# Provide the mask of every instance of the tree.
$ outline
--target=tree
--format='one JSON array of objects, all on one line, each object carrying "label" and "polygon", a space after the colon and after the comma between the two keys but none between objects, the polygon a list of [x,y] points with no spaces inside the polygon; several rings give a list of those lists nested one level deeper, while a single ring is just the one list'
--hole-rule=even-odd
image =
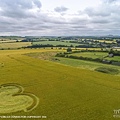
[{"label": "tree", "polygon": [[67,50],[67,52],[72,52],[72,51],[71,47],[68,47]]}]

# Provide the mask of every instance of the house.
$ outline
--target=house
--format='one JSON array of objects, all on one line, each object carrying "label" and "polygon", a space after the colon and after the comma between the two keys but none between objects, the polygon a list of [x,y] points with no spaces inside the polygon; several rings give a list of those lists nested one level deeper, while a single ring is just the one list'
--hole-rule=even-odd
[{"label": "house", "polygon": [[111,53],[107,56],[110,57],[114,57],[114,55],[115,54]]}]

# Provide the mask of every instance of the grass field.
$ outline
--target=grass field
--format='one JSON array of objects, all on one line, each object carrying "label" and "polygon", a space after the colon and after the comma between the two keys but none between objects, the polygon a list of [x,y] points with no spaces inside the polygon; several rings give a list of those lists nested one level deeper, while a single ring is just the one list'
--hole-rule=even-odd
[{"label": "grass field", "polygon": [[[59,57],[59,59],[58,57],[59,61],[56,61],[56,62],[67,65],[79,68],[91,70],[94,70],[99,67],[108,67],[118,69],[120,72],[120,67],[118,66],[111,65],[99,63],[90,61],[78,60],[76,59],[62,58]],[[120,76],[120,73],[119,74]]]},{"label": "grass field", "polygon": [[[47,116],[47,120],[114,120],[113,115],[113,110],[120,109],[120,77],[118,76],[110,75],[97,72],[89,70],[68,66],[50,61],[42,60],[23,55],[27,53],[39,52],[52,51],[50,50],[44,50],[40,49],[32,50],[25,50],[11,50],[0,51],[0,84],[6,84],[10,83],[14,84],[18,84],[24,89],[24,93],[34,94],[39,100],[39,104],[31,111],[27,112],[16,109],[17,112],[0,114],[1,115],[13,115],[20,116],[18,115],[27,116]],[[18,103],[18,97],[15,102],[9,104],[14,104]],[[11,96],[11,101],[13,100],[15,96]],[[4,102],[7,101],[5,96]],[[19,101],[21,106],[22,103]]]},{"label": "grass field", "polygon": [[64,45],[71,46],[69,45],[77,46],[81,44],[71,43],[67,42],[55,41],[42,41],[40,42],[33,42],[33,45],[37,45],[35,44],[40,45],[38,44],[47,45],[48,44],[56,46],[57,45]]},{"label": "grass field", "polygon": [[[68,56],[70,56],[71,55],[81,57],[79,56],[85,57],[92,58],[96,59],[94,58],[103,58],[107,60],[111,60],[120,61],[120,56],[108,57],[105,56],[109,56],[108,55],[108,53],[106,52],[82,52],[78,53],[73,53]],[[105,58],[103,57],[107,57]]]},{"label": "grass field", "polygon": [[78,56],[86,57],[93,58],[103,58],[103,57],[108,55],[108,53],[104,52],[82,52],[78,53],[74,53],[69,55]]},{"label": "grass field", "polygon": [[120,61],[120,56],[115,56],[113,57],[108,57],[105,59],[110,60]]}]

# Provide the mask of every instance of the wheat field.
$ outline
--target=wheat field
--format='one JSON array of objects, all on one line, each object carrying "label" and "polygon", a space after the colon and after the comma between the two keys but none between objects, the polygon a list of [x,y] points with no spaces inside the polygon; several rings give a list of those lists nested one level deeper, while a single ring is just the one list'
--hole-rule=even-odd
[{"label": "wheat field", "polygon": [[[27,116],[47,116],[47,120],[112,120],[114,119],[113,115],[113,111],[120,108],[120,77],[118,76],[110,75],[97,72],[85,69],[68,66],[55,62],[42,60],[35,58],[30,57],[25,55],[27,53],[51,51],[53,50],[35,49],[27,49],[25,50],[6,50],[0,51],[0,97],[0,112],[0,116],[4,115]],[[2,109],[3,105],[7,109]],[[10,105],[14,108],[11,110]],[[9,100],[6,98],[10,98]],[[3,103],[4,100],[4,105]]]}]

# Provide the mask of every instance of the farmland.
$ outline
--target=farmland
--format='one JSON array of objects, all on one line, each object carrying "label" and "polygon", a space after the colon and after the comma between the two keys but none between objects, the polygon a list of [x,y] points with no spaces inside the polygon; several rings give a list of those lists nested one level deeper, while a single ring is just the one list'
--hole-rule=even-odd
[{"label": "farmland", "polygon": [[74,53],[69,55],[78,56],[79,58],[79,56],[91,58],[92,56],[93,59],[98,58],[103,59],[104,58],[106,60],[111,60],[120,61],[120,56],[109,57],[107,52],[83,52],[79,53]]},{"label": "farmland", "polygon": [[12,49],[20,48],[28,46],[31,46],[31,42],[15,42],[9,43],[3,42],[5,43],[0,43],[0,47],[1,49],[5,49],[12,48],[10,49],[14,48]]},{"label": "farmland", "polygon": [[92,55],[92,58],[103,58],[103,57],[108,55],[108,53],[102,52],[82,52],[80,53],[69,54],[71,55],[78,56],[87,57],[91,57]]},{"label": "farmland", "polygon": [[60,62],[59,63],[71,66],[79,68],[93,70],[99,67],[107,67],[116,68],[120,70],[120,67],[118,66],[110,65],[99,63],[89,61],[79,60],[71,59],[63,58],[59,58],[60,61],[56,61],[56,62]]},{"label": "farmland", "polygon": [[40,45],[40,44],[44,45],[49,44],[54,46],[59,45],[65,45],[69,46],[73,45],[74,46],[79,45],[76,43],[72,43],[59,41],[42,41],[40,42],[33,42],[33,45],[37,45],[35,44]]},{"label": "farmland", "polygon": [[71,47],[77,49],[82,49],[86,48],[99,49],[103,48],[104,49],[110,49],[110,48],[119,50],[120,44],[119,45],[120,38],[118,37],[112,37],[108,38],[104,37],[93,37],[95,36],[90,37],[86,36],[86,37],[81,36],[65,37],[44,37],[39,37],[27,36],[23,37],[17,36],[0,36],[0,49],[19,49],[24,47],[25,48],[40,48],[57,47],[64,48]]},{"label": "farmland", "polygon": [[[0,79],[0,116],[39,116],[47,118],[49,120],[112,120],[115,118],[112,116],[117,114],[113,111],[120,109],[120,91],[120,68],[118,64],[114,65],[110,63],[120,61],[119,50],[119,39],[115,38],[101,38],[73,37],[32,37],[0,36]],[[103,61],[112,61],[109,63],[103,63]],[[63,56],[65,57],[56,56],[57,54]],[[114,50],[114,47],[118,47],[118,48]],[[67,51],[71,49],[71,52]],[[8,120],[12,120],[9,117]]]},{"label": "farmland", "polygon": [[[5,113],[0,115],[26,115],[30,116],[34,115],[43,116],[47,116],[47,120],[59,120],[63,119],[70,120],[87,120],[85,119],[94,120],[92,119],[99,120],[113,120],[113,110],[119,109],[120,105],[119,106],[120,94],[119,90],[120,86],[120,77],[118,76],[110,75],[101,73],[87,69],[78,68],[64,65],[65,64],[59,64],[55,62],[42,60],[37,58],[33,58],[24,54],[30,53],[47,52],[54,51],[58,52],[62,50],[52,50],[46,49],[48,50],[40,49],[27,49],[25,50],[10,50],[0,51],[0,58],[1,66],[0,73],[1,79],[0,84],[8,84],[6,83],[18,84],[24,88],[24,92],[27,93],[34,94],[39,100],[39,104],[32,111],[26,112],[22,110],[16,110],[16,112],[10,113]],[[68,62],[69,64],[69,59]],[[4,100],[6,103],[5,99]],[[16,103],[11,103],[14,104]]]},{"label": "farmland", "polygon": [[113,56],[115,57],[107,58],[109,60],[113,60],[120,61],[120,56]]}]

